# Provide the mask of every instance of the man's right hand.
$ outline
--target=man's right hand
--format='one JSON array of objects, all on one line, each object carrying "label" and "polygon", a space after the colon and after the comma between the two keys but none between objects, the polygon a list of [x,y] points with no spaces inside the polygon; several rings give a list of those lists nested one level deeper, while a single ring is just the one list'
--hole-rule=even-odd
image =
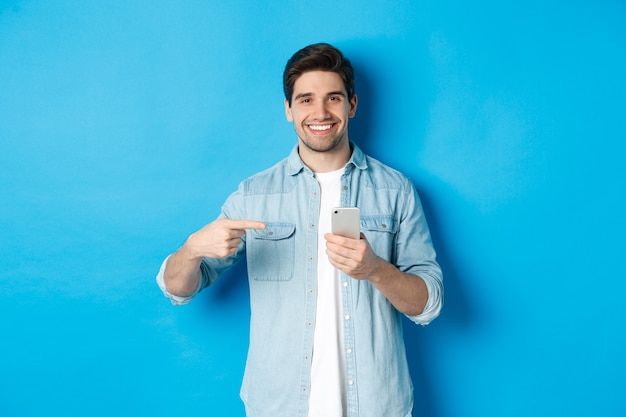
[{"label": "man's right hand", "polygon": [[259,221],[243,220],[235,220],[224,218],[220,218],[205,226],[189,236],[186,242],[174,253],[168,259],[164,274],[164,282],[169,292],[175,295],[184,296],[191,294],[197,288],[200,278],[200,265],[203,257],[220,259],[233,255],[237,250],[241,242],[241,238],[245,233],[246,229],[255,229],[260,230],[265,229],[265,224]]},{"label": "man's right hand", "polygon": [[261,230],[265,229],[265,224],[259,221],[247,220],[236,220],[225,218],[220,218],[205,226],[196,232],[190,235],[184,245],[185,250],[190,258],[195,259],[200,259],[204,257],[221,259],[233,255],[237,250],[241,242],[241,238],[245,233],[246,229],[252,229]]}]

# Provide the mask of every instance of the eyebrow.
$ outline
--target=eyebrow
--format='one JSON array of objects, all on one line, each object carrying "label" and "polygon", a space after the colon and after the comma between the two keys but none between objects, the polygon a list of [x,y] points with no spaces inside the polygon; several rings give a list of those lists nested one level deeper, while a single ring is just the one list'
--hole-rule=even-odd
[{"label": "eyebrow", "polygon": [[[302,93],[298,94],[294,97],[294,100],[297,100],[301,98],[312,97],[314,96],[314,94],[310,92],[306,93]],[[326,97],[335,95],[339,95],[343,97],[346,97],[346,95],[343,91],[339,90],[340,91],[332,91],[326,94]]]}]

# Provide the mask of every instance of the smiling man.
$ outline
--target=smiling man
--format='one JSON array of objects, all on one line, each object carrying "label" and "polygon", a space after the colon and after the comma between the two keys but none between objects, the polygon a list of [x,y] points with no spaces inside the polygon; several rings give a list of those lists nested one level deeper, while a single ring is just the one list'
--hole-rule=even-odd
[{"label": "smiling man", "polygon": [[349,154],[348,131],[348,119],[353,117],[356,111],[357,101],[357,96],[353,94],[349,98],[340,76],[334,72],[317,70],[304,73],[295,81],[293,88],[293,98],[285,99],[286,118],[293,123],[299,140],[301,158],[305,159],[307,156],[312,159],[325,155],[336,155],[343,159]]},{"label": "smiling man", "polygon": [[[248,417],[411,417],[413,396],[402,333],[402,315],[423,326],[438,316],[442,305],[442,277],[418,195],[407,177],[366,155],[348,137],[348,125],[357,108],[353,68],[340,51],[328,44],[313,44],[295,53],[287,63],[283,76],[286,118],[293,123],[298,140],[290,155],[276,165],[243,181],[223,205],[220,217],[189,236],[185,243],[164,261],[156,280],[166,296],[175,304],[186,304],[201,290],[213,284],[224,270],[245,257],[248,264],[251,309],[250,344],[241,393]],[[352,239],[329,233],[332,207],[360,207],[361,238]]]}]

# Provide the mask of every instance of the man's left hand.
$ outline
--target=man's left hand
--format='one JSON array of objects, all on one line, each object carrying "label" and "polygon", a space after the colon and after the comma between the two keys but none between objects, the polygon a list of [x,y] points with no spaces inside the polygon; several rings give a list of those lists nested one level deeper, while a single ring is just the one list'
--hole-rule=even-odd
[{"label": "man's left hand", "polygon": [[327,254],[332,265],[346,274],[356,279],[371,279],[377,276],[377,272],[384,260],[376,255],[373,251],[368,241],[363,233],[360,234],[360,239],[353,239],[328,233],[324,235],[327,242]]}]

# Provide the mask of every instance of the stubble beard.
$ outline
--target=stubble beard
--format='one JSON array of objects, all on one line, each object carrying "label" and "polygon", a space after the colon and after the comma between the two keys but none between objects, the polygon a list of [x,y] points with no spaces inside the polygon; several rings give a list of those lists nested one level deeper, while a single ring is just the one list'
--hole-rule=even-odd
[{"label": "stubble beard", "polygon": [[324,138],[318,139],[309,137],[309,135],[303,134],[299,135],[299,138],[303,145],[310,150],[318,153],[322,153],[329,152],[339,147],[346,138],[346,131],[340,134],[327,140]]}]

